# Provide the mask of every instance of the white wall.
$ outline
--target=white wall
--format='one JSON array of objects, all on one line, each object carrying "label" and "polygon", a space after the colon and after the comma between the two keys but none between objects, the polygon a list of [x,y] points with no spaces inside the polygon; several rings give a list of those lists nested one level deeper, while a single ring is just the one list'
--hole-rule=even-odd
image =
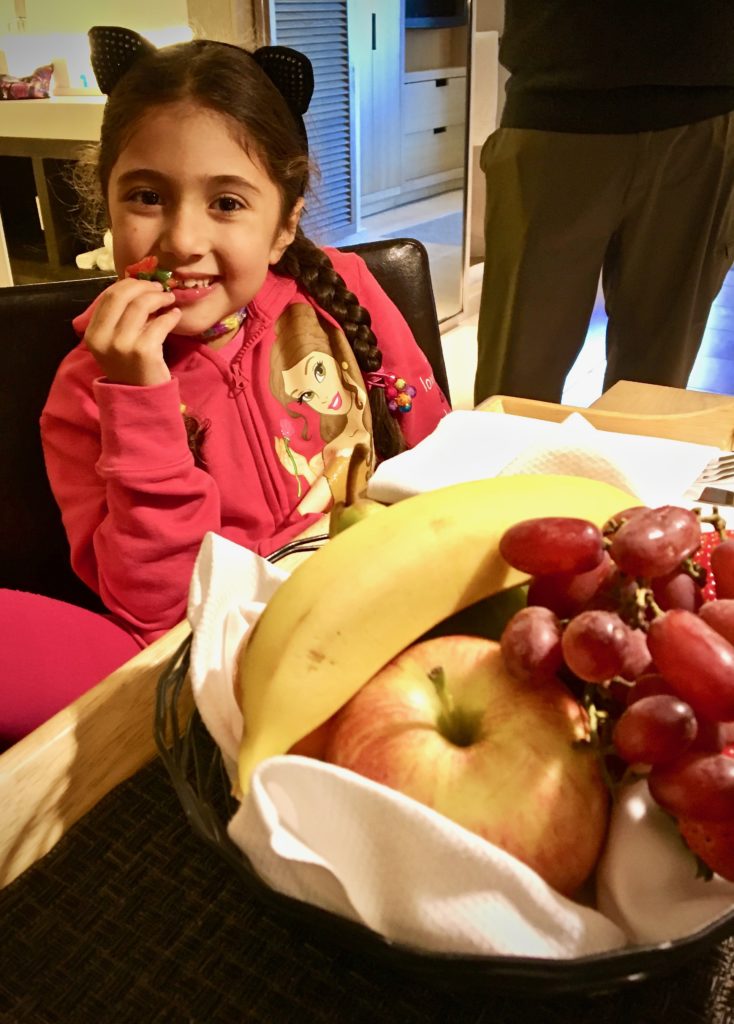
[{"label": "white wall", "polygon": [[[28,75],[37,67],[60,59],[66,62],[70,91],[97,92],[89,61],[87,30],[97,24],[117,25],[134,29],[158,45],[164,45],[191,37],[188,0],[113,0],[102,5],[96,0],[74,0],[71,4],[58,0],[0,0],[0,49],[4,54],[8,73],[18,76]],[[212,16],[220,9],[230,10],[230,0],[209,0],[207,7]],[[17,17],[17,12],[25,10],[25,17]]]}]

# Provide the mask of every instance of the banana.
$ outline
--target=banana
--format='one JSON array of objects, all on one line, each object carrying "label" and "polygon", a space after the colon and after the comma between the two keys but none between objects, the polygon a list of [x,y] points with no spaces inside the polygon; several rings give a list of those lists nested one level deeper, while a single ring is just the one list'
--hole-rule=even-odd
[{"label": "banana", "polygon": [[632,496],[606,483],[580,477],[531,475],[500,477],[446,487],[400,501],[339,534],[294,570],[269,601],[239,659],[239,681],[245,727],[239,755],[239,783],[245,793],[254,767],[264,758],[282,753],[330,717],[386,663],[435,624],[488,595],[522,583],[528,576],[508,566],[497,551],[504,530],[520,519],[542,516],[574,516],[601,523],[631,503]]}]

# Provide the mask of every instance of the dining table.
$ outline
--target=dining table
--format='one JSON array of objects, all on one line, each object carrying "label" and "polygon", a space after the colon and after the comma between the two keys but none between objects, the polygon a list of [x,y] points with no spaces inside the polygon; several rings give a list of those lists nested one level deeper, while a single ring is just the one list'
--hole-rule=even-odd
[{"label": "dining table", "polygon": [[[255,892],[220,854],[194,831],[156,747],[153,729],[158,681],[191,633],[184,621],[0,756],[0,1022],[11,1024],[147,1024],[233,1024],[244,1020],[274,1024],[606,1024],[734,1024],[734,936],[704,947],[676,969],[587,990],[582,977],[562,991],[529,979],[525,985],[442,983],[440,973],[408,974],[387,955],[376,958],[338,940],[328,928],[311,927]],[[728,451],[734,448],[734,398],[622,381],[583,412],[597,427],[699,440]],[[496,396],[482,404],[481,410],[561,419],[569,408]],[[194,705],[190,692],[183,688],[176,709],[183,727]],[[308,555],[301,552],[282,563],[289,569]]]}]

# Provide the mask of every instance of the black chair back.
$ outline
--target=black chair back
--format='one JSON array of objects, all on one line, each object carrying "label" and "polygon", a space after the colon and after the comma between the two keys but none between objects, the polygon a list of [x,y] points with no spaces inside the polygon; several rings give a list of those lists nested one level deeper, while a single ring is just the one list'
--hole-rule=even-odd
[{"label": "black chair back", "polygon": [[102,607],[97,597],[76,576],[69,565],[69,549],[58,509],[47,481],[40,439],[39,418],[60,361],[79,341],[70,323],[110,281],[110,277],[24,285],[0,289],[0,509],[0,586],[39,593],[97,609]]},{"label": "black chair back", "polygon": [[450,403],[450,397],[427,251],[420,241],[408,238],[381,240],[343,247],[344,251],[355,251],[361,256],[376,279],[401,312],[432,367],[436,381]]}]

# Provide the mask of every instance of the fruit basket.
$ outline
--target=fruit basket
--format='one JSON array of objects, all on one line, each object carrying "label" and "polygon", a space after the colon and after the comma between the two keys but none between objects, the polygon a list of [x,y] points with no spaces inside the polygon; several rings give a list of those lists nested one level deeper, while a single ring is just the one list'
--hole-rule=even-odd
[{"label": "fruit basket", "polygon": [[[226,861],[238,877],[247,893],[314,940],[351,950],[427,986],[453,990],[526,993],[531,984],[533,993],[596,992],[671,972],[734,933],[734,910],[684,939],[652,945],[636,945],[607,953],[562,960],[519,956],[462,955],[428,952],[387,940],[365,926],[273,890],[259,875],[248,858],[228,835],[227,825],[237,806],[219,749],[210,737],[196,709],[184,724],[180,722],[179,703],[187,685],[191,642],[190,636],[181,646],[158,681],[154,731],[156,742],[179,800],[194,832]],[[295,551],[291,544],[270,556],[273,563]]]}]

